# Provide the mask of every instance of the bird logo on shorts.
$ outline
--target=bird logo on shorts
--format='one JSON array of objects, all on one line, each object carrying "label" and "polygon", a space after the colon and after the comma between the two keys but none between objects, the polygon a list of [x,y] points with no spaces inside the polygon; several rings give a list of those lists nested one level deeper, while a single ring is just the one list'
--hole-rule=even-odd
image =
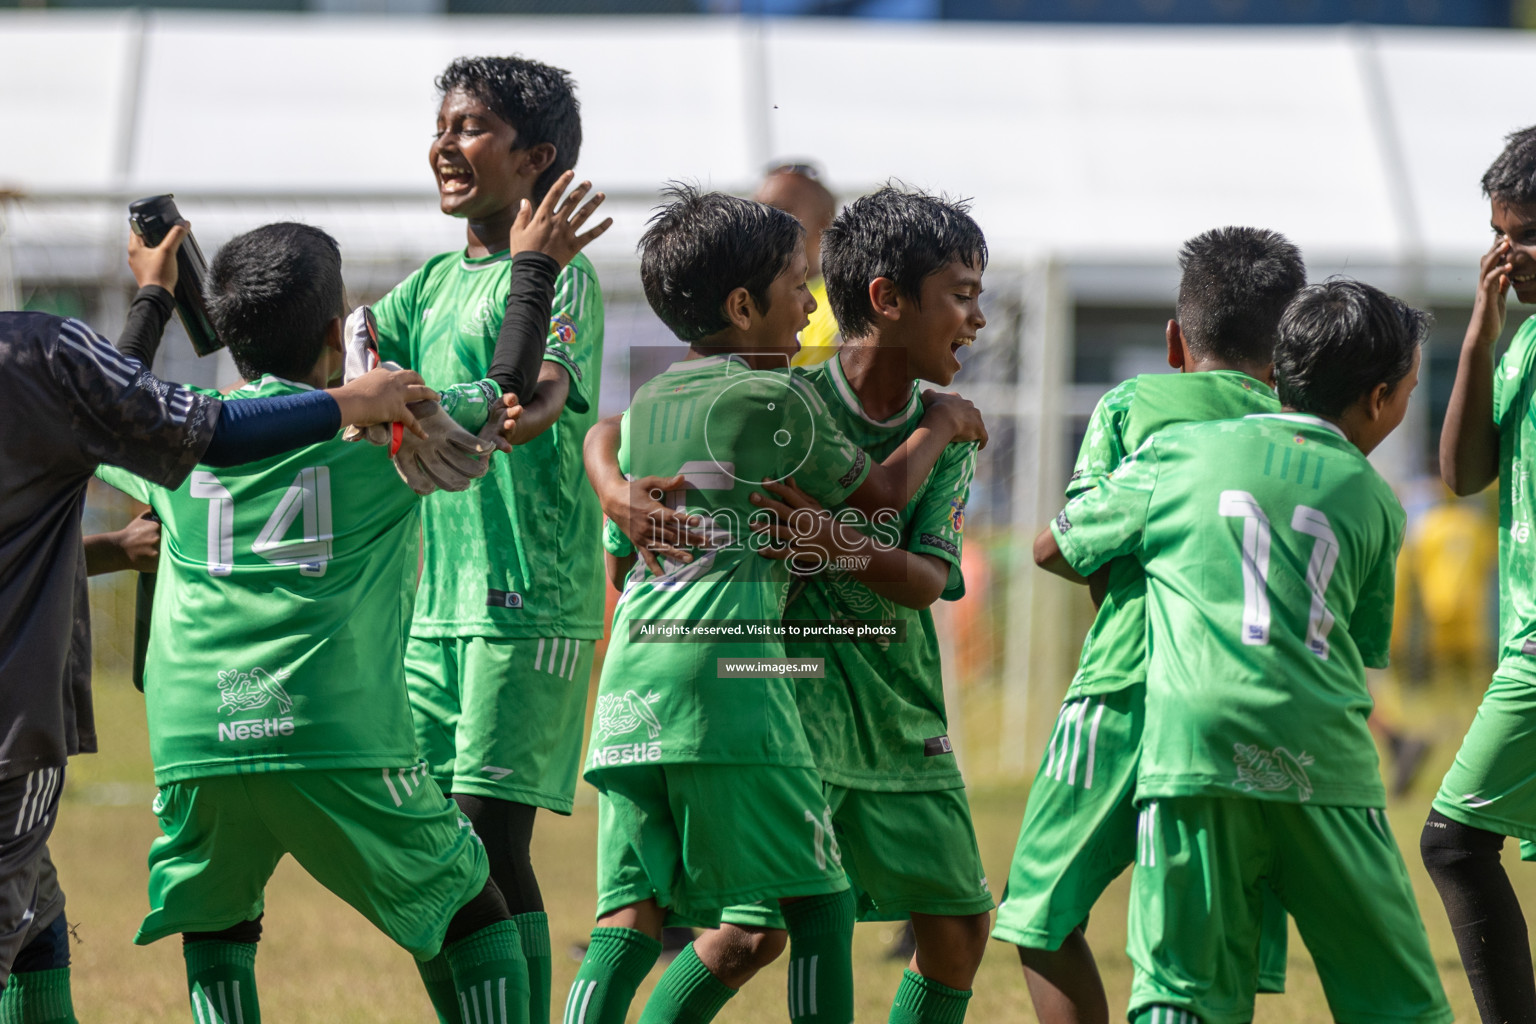
[{"label": "bird logo on shorts", "polygon": [[1273,751],[1263,751],[1255,745],[1235,744],[1236,786],[1246,791],[1280,792],[1296,784],[1299,800],[1304,802],[1312,796],[1313,786],[1305,770],[1306,766],[1313,764],[1314,758],[1304,752],[1295,756],[1284,747],[1278,747]]},{"label": "bird logo on shorts", "polygon": [[219,672],[218,686],[222,695],[219,710],[231,715],[239,712],[257,710],[276,700],[280,713],[284,715],[291,713],[292,699],[280,682],[290,675],[285,669],[279,669],[275,676],[260,667],[256,667],[248,672],[229,670]]},{"label": "bird logo on shorts", "polygon": [[660,700],[660,695],[652,692],[642,699],[634,690],[628,690],[624,695],[608,694],[600,696],[595,711],[595,727],[610,736],[622,735],[636,729],[643,723],[647,728],[650,739],[655,740],[661,733],[664,727],[650,705]]}]

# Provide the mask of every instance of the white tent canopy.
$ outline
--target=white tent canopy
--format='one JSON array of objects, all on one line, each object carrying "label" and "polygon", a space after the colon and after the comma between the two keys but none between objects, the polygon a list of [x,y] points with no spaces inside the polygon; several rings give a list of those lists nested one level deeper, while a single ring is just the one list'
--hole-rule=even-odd
[{"label": "white tent canopy", "polygon": [[[1167,293],[1172,256],[1180,240],[1219,223],[1253,223],[1282,230],[1305,248],[1314,267],[1408,268],[1431,293],[1462,294],[1488,232],[1477,180],[1507,131],[1536,120],[1536,105],[1499,82],[1536,58],[1536,37],[1499,32],[1358,28],[1227,29],[637,18],[413,18],[265,14],[11,11],[0,17],[0,184],[33,198],[13,208],[9,234],[22,275],[59,246],[121,239],[123,199],[169,189],[191,210],[239,201],[197,221],[210,243],[270,216],[248,204],[331,227],[351,258],[410,262],[459,241],[459,227],[436,214],[425,154],[436,106],[432,78],[456,54],[521,52],[571,69],[579,85],[586,138],[579,170],[614,195],[619,224],[594,253],[602,262],[627,260],[657,189],[670,178],[746,190],[770,158],[807,155],[822,163],[838,190],[854,193],[890,177],[973,199],[997,259],[1057,258],[1087,290]],[[1093,270],[1153,267],[1151,276]],[[95,210],[60,200],[107,199]]]}]

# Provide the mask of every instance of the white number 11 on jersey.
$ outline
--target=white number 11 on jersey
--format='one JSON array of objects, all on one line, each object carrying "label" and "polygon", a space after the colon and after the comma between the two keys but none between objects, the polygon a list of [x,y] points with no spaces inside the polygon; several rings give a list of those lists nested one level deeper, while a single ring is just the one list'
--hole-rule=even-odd
[{"label": "white number 11 on jersey", "polygon": [[[1243,642],[1248,645],[1265,645],[1269,644],[1271,615],[1268,587],[1271,547],[1271,526],[1268,517],[1250,492],[1236,490],[1221,491],[1219,502],[1219,515],[1243,519],[1242,572],[1244,588]],[[1311,597],[1308,623],[1307,646],[1318,658],[1327,659],[1329,652],[1328,636],[1335,618],[1325,605],[1325,594],[1336,565],[1339,549],[1337,538],[1325,514],[1309,506],[1297,505],[1292,516],[1291,530],[1316,538],[1305,575]]]}]

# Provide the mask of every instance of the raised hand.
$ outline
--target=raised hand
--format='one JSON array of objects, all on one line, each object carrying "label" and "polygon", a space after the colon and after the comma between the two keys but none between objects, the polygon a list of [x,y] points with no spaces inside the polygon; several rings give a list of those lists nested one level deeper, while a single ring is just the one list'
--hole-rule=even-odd
[{"label": "raised hand", "polygon": [[158,246],[149,247],[136,232],[129,231],[128,260],[130,269],[138,286],[157,285],[173,293],[178,279],[178,272],[176,256],[182,242],[189,232],[190,224],[184,220],[172,226]]},{"label": "raised hand", "polygon": [[1495,343],[1502,331],[1506,315],[1507,296],[1513,267],[1510,258],[1511,245],[1507,238],[1501,236],[1480,261],[1479,283],[1469,324],[1466,340],[1489,346]]},{"label": "raised hand", "polygon": [[551,257],[563,267],[590,242],[604,233],[612,224],[612,218],[607,218],[586,232],[577,233],[605,199],[603,192],[596,193],[583,205],[580,200],[591,190],[591,182],[583,181],[567,197],[563,193],[575,176],[569,169],[558,178],[535,209],[527,199],[523,200],[510,232],[510,251],[513,255],[525,251],[539,251]]},{"label": "raised hand", "polygon": [[968,400],[953,392],[942,392],[932,389],[926,389],[921,397],[928,415],[938,415],[951,425],[954,431],[953,442],[978,442],[979,447],[984,448],[988,440],[988,432],[979,410]]},{"label": "raised hand", "polygon": [[489,409],[486,422],[477,435],[480,439],[488,442],[503,452],[510,452],[513,447],[518,420],[524,409],[514,394],[503,394]]}]

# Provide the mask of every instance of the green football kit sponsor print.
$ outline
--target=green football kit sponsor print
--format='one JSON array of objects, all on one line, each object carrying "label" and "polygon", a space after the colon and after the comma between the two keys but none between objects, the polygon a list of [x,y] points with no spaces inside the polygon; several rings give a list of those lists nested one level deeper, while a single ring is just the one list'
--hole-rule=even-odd
[{"label": "green football kit sponsor print", "polygon": [[[494,462],[490,472],[464,492],[435,494],[422,507],[423,563],[411,635],[422,637],[602,637],[601,511],[581,468],[581,444],[595,419],[603,350],[603,307],[600,287],[590,261],[579,253],[558,277],[544,359],[564,367],[571,381],[566,407],[550,430]],[[435,385],[480,379],[489,367],[502,321],[513,266],[507,252],[474,260],[457,252],[438,255],[372,306],[378,327],[380,356],[416,370]]]},{"label": "green football kit sponsor print", "polygon": [[[1315,955],[1337,1020],[1440,1020],[1450,1017],[1394,841],[1379,820],[1384,800],[1375,747],[1365,723],[1371,706],[1363,669],[1387,664],[1396,563],[1404,515],[1388,485],[1333,424],[1300,414],[1258,414],[1241,419],[1174,426],[1155,435],[1097,487],[1074,498],[1050,528],[1074,570],[1088,575],[1113,558],[1134,555],[1146,569],[1148,632],[1146,719],[1137,789],[1142,817],[1143,867],[1204,871],[1237,891],[1213,909],[1195,887],[1134,874],[1130,932],[1144,937],[1132,1009],[1172,1004],[1215,1023],[1245,1018],[1256,983],[1252,965],[1229,977],[1230,962],[1206,949],[1212,935],[1228,935],[1245,950],[1257,950],[1264,880],[1274,888]],[[1374,894],[1371,900],[1313,899],[1318,876],[1327,874]],[[1357,955],[1334,957],[1339,948],[1357,949],[1394,934],[1396,954],[1365,966]],[[1358,993],[1379,989],[1403,997],[1366,1016]],[[1383,852],[1365,862],[1360,849],[1367,828]],[[1181,832],[1177,843],[1159,829],[1158,816]],[[1198,914],[1199,927],[1168,925]]]},{"label": "green football kit sponsor print", "polygon": [[[1051,526],[1066,559],[1080,572],[1091,572],[1113,558],[1133,554],[1148,571],[1148,711],[1137,796],[1240,795],[1261,799],[1349,806],[1385,806],[1376,749],[1366,724],[1371,705],[1363,668],[1386,665],[1392,617],[1396,557],[1405,517],[1389,486],[1331,423],[1298,414],[1261,414],[1234,420],[1180,425],[1156,434],[1101,485],[1073,499]],[[1277,680],[1285,680],[1284,700],[1276,704]]]},{"label": "green football kit sponsor print", "polygon": [[[465,732],[466,763],[447,766],[435,748],[425,752],[442,779],[475,780],[465,792],[570,813],[588,692],[588,673],[578,673],[560,688],[547,679],[506,672],[506,660],[455,657],[454,643],[466,637],[508,642],[522,660],[523,642],[597,641],[602,635],[604,609],[600,506],[585,477],[580,446],[597,417],[604,335],[603,295],[588,257],[578,254],[557,278],[544,359],[565,369],[570,382],[566,405],[549,430],[494,461],[489,473],[461,493],[436,493],[422,506],[422,565],[411,632],[413,709],[423,736]],[[475,259],[454,251],[436,256],[374,305],[381,356],[416,370],[435,383],[478,379],[487,372],[504,315],[513,265],[508,252]],[[529,704],[524,729],[561,756],[512,758],[513,737],[496,741],[506,719],[480,720],[481,708],[493,715],[507,699]],[[418,677],[418,668],[484,670],[490,675]],[[511,769],[500,777],[475,758],[487,750],[491,766]],[[511,687],[511,695],[492,697],[498,687]]]},{"label": "green football kit sponsor print", "polygon": [[1462,824],[1526,840],[1536,840],[1536,684],[1536,508],[1536,491],[1531,468],[1536,456],[1536,424],[1533,420],[1533,391],[1536,387],[1536,316],[1524,321],[1496,368],[1494,378],[1494,420],[1499,432],[1499,661],[1490,686],[1432,805],[1436,811]]},{"label": "green football kit sponsor print", "polygon": [[[686,489],[666,496],[667,504],[707,518],[708,542],[688,564],[667,563],[658,578],[637,560],[619,599],[602,675],[585,772],[600,787],[603,772],[638,757],[650,763],[775,764],[798,768],[814,767],[788,679],[719,678],[717,658],[783,658],[783,642],[774,635],[744,642],[653,642],[630,636],[657,620],[773,622],[783,618],[790,577],[786,563],[757,554],[764,541],[750,530],[750,523],[772,518],[748,500],[765,479],[781,480],[793,475],[802,490],[834,506],[861,484],[870,471],[869,457],[830,425],[822,399],[803,380],[784,371],[755,371],[734,355],[678,362],[639,389],[621,424],[619,466],[627,475],[686,476]],[[615,555],[630,554],[630,543],[609,523],[604,540]]]},{"label": "green football kit sponsor print", "polygon": [[[163,836],[151,850],[151,911],[137,941],[146,942],[181,930],[217,931],[255,916],[266,879],[285,851],[415,955],[433,956],[451,915],[485,884],[485,853],[462,817],[418,761],[402,663],[417,551],[417,496],[399,479],[384,448],[338,438],[237,468],[199,468],[175,491],[105,468],[100,477],[151,505],[164,524],[145,693]],[[307,387],[267,375],[234,392],[226,401],[291,394]]]},{"label": "green football kit sponsor print", "polygon": [[[1130,866],[1135,854],[1135,784],[1145,714],[1146,642],[1146,579],[1140,563],[1131,556],[1111,561],[1107,592],[1083,645],[1078,666],[1031,790],[993,936],[1020,946],[1054,950],[1084,921],[1110,882]],[[1280,410],[1269,386],[1239,371],[1215,370],[1196,373],[1140,375],[1110,389],[1093,410],[1066,493],[1069,499],[1094,489],[1155,432],[1178,423],[1212,421]],[[1288,937],[1284,913],[1269,894],[1266,908],[1260,989],[1283,991]]]},{"label": "green football kit sponsor print", "polygon": [[[404,642],[416,562],[418,497],[398,478],[385,448],[338,439],[239,467],[200,467],[176,490],[166,490],[112,467],[98,471],[101,479],[148,503],[164,523],[151,637],[146,666],[146,703],[156,783],[254,771],[397,767],[416,763],[416,743],[404,686]],[[227,399],[273,397],[309,389],[268,375],[233,392]]]},{"label": "green football kit sponsor print", "polygon": [[[830,506],[839,503],[869,475],[869,457],[832,427],[817,391],[786,371],[753,371],[737,356],[720,356],[679,362],[640,388],[621,425],[620,468],[629,475],[686,476],[686,488],[667,497],[668,504],[705,517],[708,538],[689,564],[666,563],[657,577],[637,561],[620,597],[599,688],[584,776],[606,795],[599,831],[601,905],[611,910],[613,897],[633,902],[649,896],[703,918],[736,901],[842,890],[847,884],[825,848],[830,822],[789,679],[722,678],[716,666],[719,658],[781,658],[784,644],[771,635],[746,642],[645,642],[638,633],[655,620],[774,622],[783,617],[790,576],[784,563],[756,553],[763,542],[748,526],[768,516],[748,500],[764,479],[794,478],[804,490]],[[794,840],[815,871],[783,862],[763,877],[752,858],[727,851],[719,859],[717,875],[695,877],[682,869],[689,861],[683,829],[689,842],[705,834],[736,837],[771,832]],[[741,789],[726,786],[726,766],[753,766],[764,779],[753,785],[787,796],[771,802],[740,803]],[[653,857],[659,838],[636,850],[644,823],[664,805],[657,827],[679,831],[664,865]],[[687,788],[671,795],[671,776],[658,766],[694,765]],[[615,555],[630,554],[629,543],[610,525],[604,540]],[[640,885],[627,871],[633,854],[646,881]],[[702,781],[717,770],[722,780],[718,787]]]},{"label": "green football kit sponsor print", "polygon": [[[786,617],[818,621],[850,620],[903,626],[906,642],[886,641],[787,643],[789,656],[825,658],[826,678],[798,680],[796,690],[803,724],[825,781],[858,790],[905,792],[960,788],[964,783],[948,740],[938,641],[930,608],[912,609],[877,594],[833,564],[796,582]],[[887,511],[874,525],[851,508],[836,509],[838,515],[884,543],[942,560],[949,571],[942,599],[955,601],[965,594],[960,562],[965,509],[975,465],[976,444],[950,444],[905,508]],[[837,430],[876,460],[883,460],[903,444],[920,423],[924,409],[915,383],[902,411],[882,422],[869,418],[843,371],[840,358],[833,358],[805,374],[806,383],[814,387]]]},{"label": "green football kit sponsor print", "polygon": [[[788,656],[823,659],[825,678],[796,680],[797,702],[856,895],[860,920],[901,920],[913,912],[941,915],[970,915],[989,911],[994,905],[983,870],[960,772],[949,740],[938,643],[931,609],[912,609],[882,597],[833,564],[793,584],[786,617],[793,620],[872,622],[904,628],[905,642],[786,643]],[[873,524],[847,506],[836,513],[883,542],[942,559],[950,572],[942,598],[955,601],[965,593],[960,561],[966,503],[975,465],[975,444],[951,444],[907,505]],[[924,409],[915,383],[904,409],[882,422],[867,415],[837,356],[805,373],[806,382],[816,389],[837,429],[877,461],[890,456],[920,424]],[[777,905],[730,907],[723,919],[742,926],[784,927]],[[943,856],[912,857],[913,850],[943,851]]]}]

